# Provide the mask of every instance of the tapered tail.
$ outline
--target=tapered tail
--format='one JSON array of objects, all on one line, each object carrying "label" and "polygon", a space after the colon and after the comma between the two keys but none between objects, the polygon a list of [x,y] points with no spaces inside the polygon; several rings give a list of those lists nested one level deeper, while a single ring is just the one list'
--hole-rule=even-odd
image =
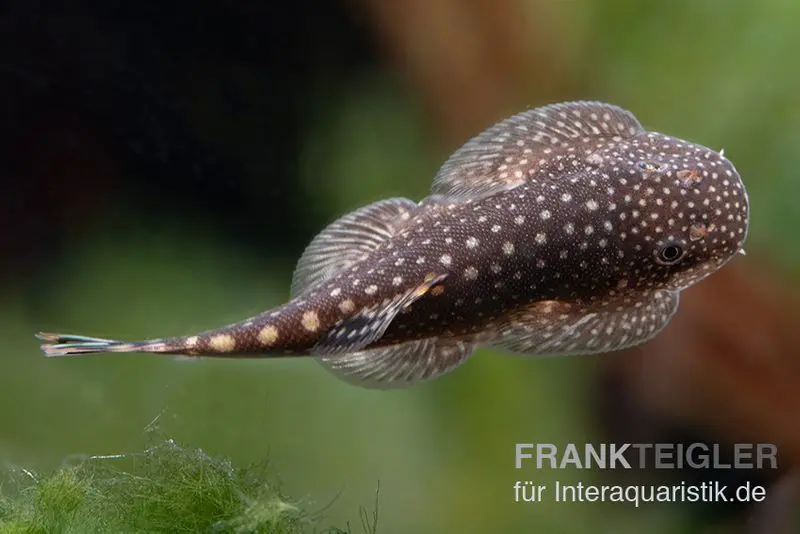
[{"label": "tapered tail", "polygon": [[39,332],[36,337],[44,342],[41,346],[41,350],[49,357],[78,355],[83,354],[113,352],[169,352],[175,349],[170,347],[162,341],[148,341],[130,342],[77,335]]}]

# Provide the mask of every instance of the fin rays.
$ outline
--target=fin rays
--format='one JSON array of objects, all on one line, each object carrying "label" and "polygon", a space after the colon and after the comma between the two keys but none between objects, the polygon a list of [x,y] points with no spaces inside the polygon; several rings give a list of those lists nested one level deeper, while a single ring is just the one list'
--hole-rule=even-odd
[{"label": "fin rays", "polygon": [[96,353],[119,352],[165,352],[169,349],[165,344],[155,341],[130,342],[77,335],[39,332],[36,337],[44,342],[40,347],[47,357],[67,356]]},{"label": "fin rays", "polygon": [[531,173],[536,172],[539,160],[552,161],[557,153],[566,151],[568,147],[584,151],[593,149],[599,141],[612,141],[630,138],[644,130],[633,114],[616,106],[598,102],[578,101],[550,105],[525,111],[495,124],[460,147],[443,165],[435,177],[430,193],[461,201],[472,200],[513,188],[531,179]]},{"label": "fin rays", "polygon": [[350,353],[341,355],[325,356],[317,359],[325,368],[339,378],[352,384],[371,389],[387,389],[407,387],[415,383],[434,379],[451,371],[463,363],[472,353],[475,347],[470,343],[456,339],[446,339],[429,338],[408,342],[393,346]]},{"label": "fin rays", "polygon": [[404,215],[415,209],[418,205],[410,200],[402,198],[394,198],[376,202],[354,211],[333,222],[312,240],[299,260],[293,276],[290,293],[293,298],[310,286],[325,281],[338,272],[360,261],[394,235]]},{"label": "fin rays", "polygon": [[573,355],[614,351],[643,343],[658,334],[667,324],[678,308],[679,292],[656,291],[646,300],[625,306],[600,308],[591,310],[575,305],[552,301],[536,303],[515,315],[502,327],[490,344],[513,353],[529,356],[554,355]]}]

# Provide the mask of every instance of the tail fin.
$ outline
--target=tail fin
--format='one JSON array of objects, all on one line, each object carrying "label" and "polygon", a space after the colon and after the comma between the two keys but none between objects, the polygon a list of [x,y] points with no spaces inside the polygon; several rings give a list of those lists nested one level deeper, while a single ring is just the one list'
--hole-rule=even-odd
[{"label": "tail fin", "polygon": [[41,350],[49,357],[78,355],[82,354],[112,352],[166,352],[171,349],[163,342],[158,340],[131,342],[75,335],[39,332],[36,337],[44,342],[41,346]]}]

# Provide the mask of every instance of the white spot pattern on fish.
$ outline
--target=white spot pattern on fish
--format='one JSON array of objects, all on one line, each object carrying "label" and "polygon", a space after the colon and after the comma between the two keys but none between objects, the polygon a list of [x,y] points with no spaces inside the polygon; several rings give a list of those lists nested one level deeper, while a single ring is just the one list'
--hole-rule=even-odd
[{"label": "white spot pattern on fish", "polygon": [[41,333],[47,355],[135,351],[223,357],[313,355],[338,376],[369,387],[400,387],[442,375],[464,362],[478,345],[491,345],[525,355],[605,352],[639,344],[658,334],[676,311],[681,291],[715,272],[741,251],[750,225],[747,192],[733,164],[720,153],[691,142],[645,130],[631,113],[611,105],[593,102],[570,102],[528,110],[498,123],[464,144],[446,161],[435,178],[430,196],[420,202],[397,198],[375,202],[340,218],[314,238],[298,263],[288,303],[239,323],[186,337],[133,342]]}]

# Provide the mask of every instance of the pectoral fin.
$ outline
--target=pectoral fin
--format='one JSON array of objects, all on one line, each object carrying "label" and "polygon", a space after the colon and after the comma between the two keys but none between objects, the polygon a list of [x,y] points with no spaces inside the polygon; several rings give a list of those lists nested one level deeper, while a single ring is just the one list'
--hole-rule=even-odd
[{"label": "pectoral fin", "polygon": [[679,296],[678,292],[656,291],[644,300],[611,302],[606,305],[582,306],[575,304],[553,301],[539,302],[529,306],[505,321],[490,344],[513,353],[528,356],[553,355],[557,356],[616,351],[643,343],[653,337],[665,327],[678,308]]},{"label": "pectoral fin", "polygon": [[407,308],[414,302],[422,297],[433,287],[441,283],[448,275],[443,274],[429,277],[417,286],[395,296],[395,297],[354,314],[343,320],[330,329],[317,344],[312,351],[314,355],[327,355],[348,353],[358,351],[379,340],[397,315]]}]

